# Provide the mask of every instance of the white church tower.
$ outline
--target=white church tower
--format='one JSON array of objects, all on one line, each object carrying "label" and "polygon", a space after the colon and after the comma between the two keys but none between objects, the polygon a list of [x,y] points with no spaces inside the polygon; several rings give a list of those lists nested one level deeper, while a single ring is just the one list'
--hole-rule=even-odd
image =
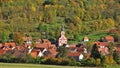
[{"label": "white church tower", "polygon": [[67,44],[67,38],[65,36],[64,25],[62,25],[62,29],[60,39],[59,37],[58,44],[59,46],[63,46],[63,44]]}]

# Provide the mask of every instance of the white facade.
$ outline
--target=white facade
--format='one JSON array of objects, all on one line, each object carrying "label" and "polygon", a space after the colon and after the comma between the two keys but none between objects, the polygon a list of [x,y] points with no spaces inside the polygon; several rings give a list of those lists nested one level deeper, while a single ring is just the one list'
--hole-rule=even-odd
[{"label": "white facade", "polygon": [[67,44],[67,38],[65,36],[65,32],[63,31],[61,31],[61,37],[59,38],[58,45],[61,46],[64,44]]}]

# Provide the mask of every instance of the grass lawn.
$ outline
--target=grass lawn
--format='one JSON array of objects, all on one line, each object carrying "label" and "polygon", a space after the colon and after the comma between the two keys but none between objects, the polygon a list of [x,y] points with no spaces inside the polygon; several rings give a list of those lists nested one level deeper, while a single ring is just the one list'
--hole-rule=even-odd
[{"label": "grass lawn", "polygon": [[[68,66],[60,66],[54,65],[50,65],[36,64],[28,64],[14,63],[0,63],[0,68],[104,68],[102,67],[82,67]],[[120,65],[115,65],[117,66],[108,66],[105,68],[120,68]]]},{"label": "grass lawn", "polygon": [[108,66],[105,68],[120,68],[120,65],[116,65],[114,66]]},{"label": "grass lawn", "polygon": [[[69,66],[60,66],[54,65],[50,65],[36,64],[27,64],[13,63],[0,63],[0,68],[84,68],[82,67]],[[87,68],[91,68],[89,67],[87,67]],[[86,68],[86,67],[85,67],[85,68]]]}]

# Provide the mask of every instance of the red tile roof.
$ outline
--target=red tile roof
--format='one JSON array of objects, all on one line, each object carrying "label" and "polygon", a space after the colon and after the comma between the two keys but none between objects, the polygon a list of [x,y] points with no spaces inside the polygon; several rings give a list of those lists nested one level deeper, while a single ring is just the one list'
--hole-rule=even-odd
[{"label": "red tile roof", "polygon": [[37,43],[36,48],[44,48],[48,49],[48,45],[44,44],[38,44]]},{"label": "red tile roof", "polygon": [[33,49],[30,54],[33,58],[36,58],[38,55],[40,51],[39,49]]},{"label": "red tile roof", "polygon": [[48,39],[44,39],[43,42],[43,44],[50,45],[51,45],[51,43]]},{"label": "red tile roof", "polygon": [[77,46],[74,44],[70,44],[69,47],[74,48]]},{"label": "red tile roof", "polygon": [[16,46],[15,42],[6,42],[5,45],[7,47],[11,46],[14,47]]},{"label": "red tile roof", "polygon": [[112,36],[106,36],[105,39],[109,42],[114,42],[114,37]]},{"label": "red tile roof", "polygon": [[58,52],[54,49],[48,49],[48,52],[49,50],[52,55],[56,55]]},{"label": "red tile roof", "polygon": [[97,42],[93,43],[96,44],[98,46],[108,46],[108,43],[106,42]]},{"label": "red tile roof", "polygon": [[18,46],[16,47],[18,51],[23,51],[27,49],[25,46]]}]

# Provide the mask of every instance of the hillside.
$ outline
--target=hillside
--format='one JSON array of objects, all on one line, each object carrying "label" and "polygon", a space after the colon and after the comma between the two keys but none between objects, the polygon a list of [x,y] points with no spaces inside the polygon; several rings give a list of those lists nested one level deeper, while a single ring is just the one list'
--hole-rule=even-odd
[{"label": "hillside", "polygon": [[17,33],[21,33],[21,35],[25,35],[26,34],[31,36],[35,38],[47,38],[57,40],[55,39],[59,37],[62,26],[63,23],[65,27],[66,36],[67,34],[68,39],[80,40],[79,36],[84,35],[88,35],[92,33],[102,32],[107,31],[111,28],[112,28],[120,24],[120,0],[0,0],[0,39],[3,39],[3,35],[5,35],[6,40],[10,39],[11,35],[13,36]]}]

